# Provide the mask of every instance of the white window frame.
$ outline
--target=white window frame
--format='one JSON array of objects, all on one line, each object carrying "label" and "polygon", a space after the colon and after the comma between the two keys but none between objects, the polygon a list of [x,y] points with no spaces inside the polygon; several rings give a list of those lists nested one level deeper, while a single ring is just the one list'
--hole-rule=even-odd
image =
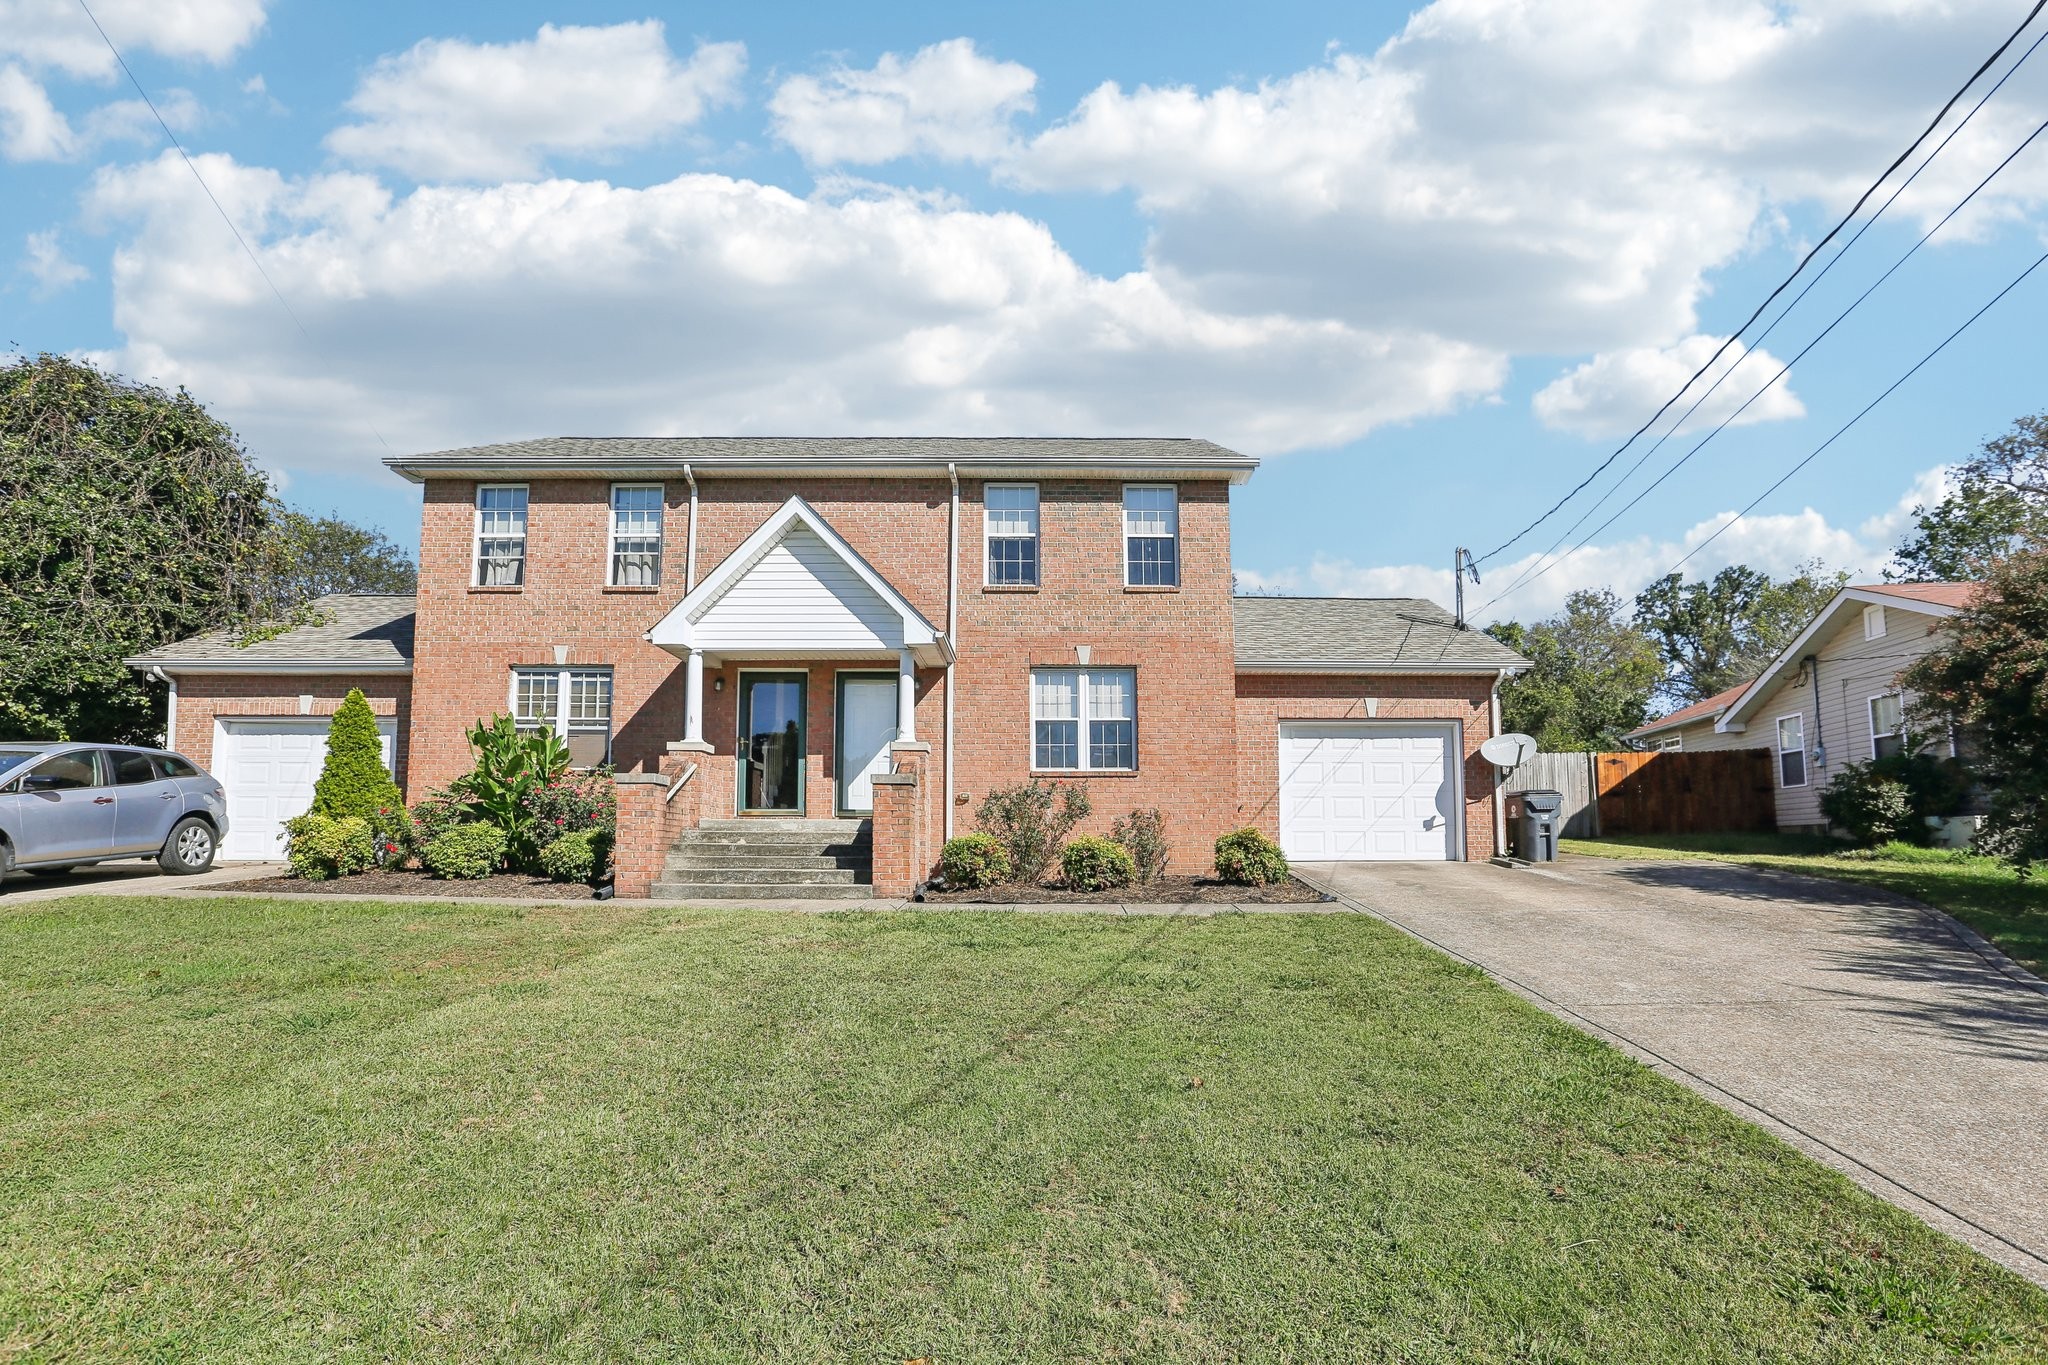
[{"label": "white window frame", "polygon": [[[1126,587],[1157,588],[1179,588],[1182,578],[1182,565],[1179,550],[1179,516],[1180,506],[1177,483],[1128,483],[1123,486],[1120,502],[1121,532],[1119,548],[1123,571],[1123,582]],[[1142,584],[1133,582],[1131,574],[1131,542],[1138,539],[1165,540],[1172,545],[1173,574],[1170,583]],[[1163,535],[1150,532],[1134,534],[1132,530],[1130,496],[1133,491],[1167,492],[1173,498],[1170,513],[1172,524],[1171,531]]]},{"label": "white window frame", "polygon": [[574,681],[579,674],[585,677],[601,675],[605,683],[605,720],[601,730],[606,737],[604,757],[600,766],[612,763],[612,747],[616,734],[616,682],[613,667],[606,665],[516,665],[511,668],[508,686],[508,710],[519,729],[541,729],[539,721],[521,718],[519,707],[519,684],[522,676],[552,676],[555,690],[553,721],[547,726],[567,744],[572,733],[599,733],[601,727],[588,723],[577,723],[571,716]]},{"label": "white window frame", "polygon": [[1650,749],[1654,752],[1683,752],[1683,740],[1682,733],[1674,733],[1667,736],[1657,738],[1652,741]]},{"label": "white window frame", "polygon": [[[608,531],[606,557],[606,584],[612,587],[659,587],[662,576],[662,562],[665,549],[665,533],[666,493],[664,484],[643,482],[631,483],[612,483],[608,495]],[[646,583],[621,583],[619,573],[622,551],[620,547],[623,538],[638,542],[648,539],[642,535],[622,536],[618,498],[621,492],[652,492],[655,496],[652,577]],[[633,551],[635,555],[646,551]]]},{"label": "white window frame", "polygon": [[[1774,722],[1774,739],[1778,785],[1781,789],[1790,790],[1803,788],[1809,785],[1811,780],[1811,760],[1804,733],[1804,711],[1777,716]],[[1796,783],[1785,782],[1783,758],[1785,754],[1795,752],[1799,755],[1801,780]],[[1787,721],[1796,721],[1799,728],[1799,741],[1797,747],[1788,749],[1784,744],[1783,724]]]},{"label": "white window frame", "polygon": [[[1879,758],[1878,743],[1879,738],[1897,738],[1900,742],[1900,752],[1902,756],[1907,750],[1905,711],[1902,692],[1892,691],[1872,695],[1867,699],[1866,711],[1870,732],[1870,753],[1873,760]],[[1899,704],[1898,729],[1881,733],[1877,728],[1878,720],[1876,708],[1879,701],[1892,700]]]},{"label": "white window frame", "polygon": [[[530,529],[530,485],[522,483],[480,483],[476,487],[473,499],[473,527],[471,563],[473,587],[525,587],[529,557]],[[518,548],[516,581],[509,583],[487,583],[484,576],[485,514],[484,502],[486,493],[517,490],[521,495],[518,536],[498,535],[488,538],[494,541],[517,540]]]},{"label": "white window frame", "polygon": [[1863,607],[1862,615],[1863,625],[1863,636],[1866,641],[1876,640],[1885,637],[1887,633],[1887,624],[1884,606],[1877,604],[1868,604]]},{"label": "white window frame", "polygon": [[[1139,771],[1138,669],[1128,666],[1048,666],[1029,669],[1027,748],[1029,771],[1040,773],[1135,773]],[[1104,723],[1123,722],[1130,724],[1130,766],[1093,767],[1090,725],[1098,719],[1092,713],[1092,676],[1118,674],[1128,677],[1129,716],[1100,718]],[[1043,722],[1076,724],[1076,767],[1042,767],[1038,765],[1037,724]],[[1039,675],[1056,673],[1074,676],[1077,716],[1040,718],[1037,711]]]},{"label": "white window frame", "polygon": [[[983,484],[983,524],[984,538],[983,553],[984,587],[1038,587],[1043,580],[1044,556],[1042,528],[1042,498],[1039,485],[1035,483],[1004,482]],[[999,491],[1004,492],[1028,491],[1032,498],[1031,520],[1033,529],[1029,537],[1033,545],[1033,574],[1028,581],[1001,582],[994,577],[992,549],[995,539],[1019,540],[1027,537],[1012,535],[996,536],[991,529],[992,514],[988,494]]]}]

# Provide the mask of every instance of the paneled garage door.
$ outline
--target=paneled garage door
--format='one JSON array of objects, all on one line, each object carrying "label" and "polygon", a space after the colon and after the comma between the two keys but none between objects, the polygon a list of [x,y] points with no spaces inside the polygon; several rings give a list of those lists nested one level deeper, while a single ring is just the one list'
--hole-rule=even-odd
[{"label": "paneled garage door", "polygon": [[[229,861],[274,860],[283,858],[283,822],[309,809],[314,785],[324,762],[330,719],[314,718],[217,720],[212,773],[225,787],[230,829],[218,856]],[[381,717],[378,722],[386,767],[392,767],[395,742],[395,721]]]},{"label": "paneled garage door", "polygon": [[1344,722],[1294,722],[1279,726],[1281,843],[1289,858],[1303,861],[1444,860],[1459,857],[1458,731],[1456,723]]}]

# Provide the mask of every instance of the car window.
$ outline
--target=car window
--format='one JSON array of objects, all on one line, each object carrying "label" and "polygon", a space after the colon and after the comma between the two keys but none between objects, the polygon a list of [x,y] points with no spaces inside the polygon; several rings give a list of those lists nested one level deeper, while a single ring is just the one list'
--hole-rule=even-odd
[{"label": "car window", "polygon": [[5,774],[34,758],[40,750],[0,750],[0,774]]},{"label": "car window", "polygon": [[43,790],[86,788],[100,785],[91,750],[78,750],[51,757],[31,768],[23,778],[24,785]]},{"label": "car window", "polygon": [[111,766],[113,784],[118,785],[131,785],[149,783],[159,780],[155,767],[149,754],[135,751],[109,750],[104,753]]},{"label": "car window", "polygon": [[181,757],[171,754],[159,754],[154,757],[166,778],[190,778],[202,775],[197,767]]}]

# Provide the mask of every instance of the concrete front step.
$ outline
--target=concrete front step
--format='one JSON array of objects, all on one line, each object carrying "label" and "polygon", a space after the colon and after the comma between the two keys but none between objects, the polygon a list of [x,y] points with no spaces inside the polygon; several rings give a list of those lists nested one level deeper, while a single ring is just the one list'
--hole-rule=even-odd
[{"label": "concrete front step", "polygon": [[843,867],[866,868],[872,860],[866,850],[821,853],[813,850],[776,847],[711,846],[683,843],[674,847],[667,858],[668,866],[784,868]]},{"label": "concrete front step", "polygon": [[663,876],[671,880],[770,886],[816,885],[850,885],[869,881],[868,869],[819,866],[804,868],[718,867],[696,867],[678,864],[672,861],[664,867]]},{"label": "concrete front step", "polygon": [[831,884],[768,885],[725,882],[705,882],[674,880],[664,880],[653,883],[649,893],[653,899],[685,901],[750,900],[864,900],[873,898],[867,885]]},{"label": "concrete front step", "polygon": [[774,817],[703,820],[695,827],[698,834],[717,834],[778,832],[822,838],[828,840],[848,840],[869,835],[872,823],[866,820],[836,819],[791,819]]}]

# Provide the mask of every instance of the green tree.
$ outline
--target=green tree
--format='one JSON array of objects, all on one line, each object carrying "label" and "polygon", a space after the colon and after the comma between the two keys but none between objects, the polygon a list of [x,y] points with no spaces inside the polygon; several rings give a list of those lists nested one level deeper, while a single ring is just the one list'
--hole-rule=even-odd
[{"label": "green tree", "polygon": [[351,689],[331,720],[324,766],[315,784],[311,813],[336,819],[361,818],[376,824],[382,813],[402,805],[402,798],[382,758],[382,743],[375,715],[360,689]]},{"label": "green tree", "polygon": [[2010,432],[1985,443],[1978,455],[1956,470],[1952,489],[1935,507],[1915,507],[1915,532],[1895,551],[1895,567],[1887,571],[1887,577],[1909,581],[1969,581],[1977,578],[1991,560],[2010,554],[2023,545],[2048,540],[2048,412],[2018,419]]},{"label": "green tree", "polygon": [[1634,622],[1656,646],[1665,674],[1660,692],[1679,705],[1702,700],[1756,676],[1849,580],[1845,573],[1830,573],[1817,561],[1811,561],[1783,580],[1745,565],[1729,565],[1709,580],[1689,582],[1673,573],[1645,588],[1635,599]]},{"label": "green tree", "polygon": [[1657,648],[1628,618],[1623,602],[1610,591],[1583,590],[1570,595],[1560,615],[1528,626],[1512,622],[1489,627],[1487,633],[1530,659],[1533,667],[1501,685],[1504,722],[1509,729],[1531,734],[1546,751],[1606,750],[1619,747],[1621,736],[1647,720],[1651,700],[1664,674]]},{"label": "green tree", "polygon": [[333,593],[409,593],[416,589],[417,571],[411,555],[375,529],[360,526],[332,515],[316,517],[285,508],[273,520],[255,573],[251,574],[252,610],[260,619],[284,620],[318,597]]},{"label": "green tree", "polygon": [[1908,667],[1901,681],[1912,696],[1915,725],[1936,734],[1955,727],[1967,732],[1970,767],[1992,794],[1982,845],[2024,869],[2048,860],[2048,541],[2036,541],[1982,566],[1983,594],[1968,608],[1943,622],[1939,646]]}]

